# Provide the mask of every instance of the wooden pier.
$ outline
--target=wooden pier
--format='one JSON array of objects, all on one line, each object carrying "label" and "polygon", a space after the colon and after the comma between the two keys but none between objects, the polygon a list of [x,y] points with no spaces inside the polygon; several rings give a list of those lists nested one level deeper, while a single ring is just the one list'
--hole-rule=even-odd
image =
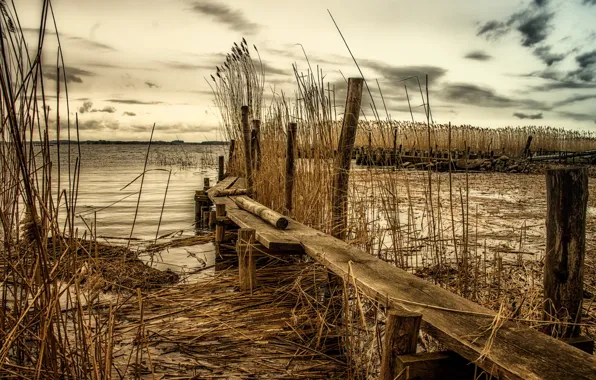
[{"label": "wooden pier", "polygon": [[244,178],[227,177],[205,193],[221,213],[225,206],[225,218],[217,218],[222,226],[225,220],[242,228],[254,230],[255,243],[270,252],[306,254],[349,284],[354,284],[364,293],[384,306],[394,319],[392,325],[398,330],[386,332],[391,336],[404,336],[398,327],[408,326],[410,339],[417,340],[417,324],[404,322],[413,315],[421,314],[419,327],[440,342],[449,351],[440,353],[418,354],[407,349],[399,355],[384,355],[393,363],[398,361],[397,368],[410,366],[410,376],[418,370],[425,374],[422,378],[447,378],[437,375],[448,368],[459,369],[461,375],[475,366],[464,365],[474,363],[488,374],[500,379],[596,379],[596,358],[588,353],[515,321],[503,320],[492,311],[406,272],[368,254],[340,240],[290,219],[287,228],[280,230],[237,205],[235,196],[217,196],[222,194],[239,192],[247,187]]}]

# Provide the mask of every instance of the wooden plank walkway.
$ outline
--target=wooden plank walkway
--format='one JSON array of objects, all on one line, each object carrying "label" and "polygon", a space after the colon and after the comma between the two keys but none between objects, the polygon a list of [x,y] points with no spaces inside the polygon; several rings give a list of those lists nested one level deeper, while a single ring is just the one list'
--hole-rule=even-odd
[{"label": "wooden plank walkway", "polygon": [[[422,328],[451,350],[477,364],[487,372],[504,379],[596,379],[596,358],[580,350],[523,325],[506,320],[491,338],[491,325],[496,316],[494,312],[382,261],[340,240],[290,219],[289,227],[283,231],[277,230],[257,217],[238,208],[231,197],[214,197],[210,196],[213,202],[225,204],[230,220],[242,227],[256,229],[256,239],[262,244],[272,249],[279,247],[291,249],[301,246],[307,254],[347,281],[356,282],[361,290],[371,297],[391,307],[402,308],[422,313],[423,317]],[[215,186],[224,189],[234,185],[235,178],[227,178]]]}]

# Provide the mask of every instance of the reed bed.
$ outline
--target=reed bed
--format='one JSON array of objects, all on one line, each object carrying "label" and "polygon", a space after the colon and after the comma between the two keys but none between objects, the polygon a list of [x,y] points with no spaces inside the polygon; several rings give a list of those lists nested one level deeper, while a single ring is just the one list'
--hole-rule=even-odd
[{"label": "reed bed", "polygon": [[[369,253],[501,313],[515,316],[531,326],[541,326],[542,294],[541,262],[545,245],[544,219],[546,212],[544,178],[539,176],[521,176],[501,173],[487,174],[400,170],[390,167],[352,167],[349,187],[347,240]],[[276,93],[271,94],[271,102],[263,107],[260,123],[261,156],[260,165],[253,168],[254,196],[261,203],[280,212],[285,212],[284,185],[287,129],[290,122],[297,123],[297,151],[304,153],[296,162],[292,217],[305,224],[328,233],[331,229],[331,200],[335,151],[339,140],[342,101],[335,98],[335,88],[325,83],[322,69],[299,74],[294,68],[296,80],[295,99]],[[471,150],[518,156],[524,148],[529,134],[533,137],[531,149],[535,151],[580,151],[593,149],[596,136],[592,132],[574,131],[544,127],[502,128],[497,129],[379,120],[363,120],[359,123],[356,145],[388,148],[401,145],[403,149],[462,151]],[[217,103],[222,115],[222,126],[228,137],[236,140],[236,148],[229,166],[232,174],[245,176],[240,119],[240,103]],[[593,302],[587,304],[585,330],[595,336],[596,311]],[[226,98],[226,87],[214,86],[215,98]],[[588,219],[588,236],[595,236],[593,212]]]}]

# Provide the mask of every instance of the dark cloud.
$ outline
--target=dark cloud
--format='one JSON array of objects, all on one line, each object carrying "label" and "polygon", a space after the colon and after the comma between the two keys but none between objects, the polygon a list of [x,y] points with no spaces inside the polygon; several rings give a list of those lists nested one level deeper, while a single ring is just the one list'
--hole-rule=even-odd
[{"label": "dark cloud", "polygon": [[428,74],[429,78],[429,84],[434,84],[447,73],[447,70],[443,68],[434,66],[395,66],[387,64],[383,62],[371,60],[361,60],[359,62],[362,67],[370,68],[380,74],[393,85],[397,85],[397,82],[401,81],[407,78],[417,76],[419,79],[421,84],[424,85],[425,75]]},{"label": "dark cloud", "polygon": [[533,54],[541,60],[548,66],[550,66],[557,62],[562,61],[566,56],[562,54],[551,53],[551,46],[542,46],[534,49]]},{"label": "dark cloud", "polygon": [[584,0],[581,2],[585,5],[587,5],[591,6],[596,5],[596,0]]},{"label": "dark cloud", "polygon": [[526,47],[531,47],[546,39],[551,29],[551,22],[555,13],[543,13],[528,17],[526,16],[521,16],[517,29],[522,35],[522,45]]},{"label": "dark cloud", "polygon": [[575,95],[561,101],[554,103],[554,107],[559,107],[587,100],[596,99],[596,94],[586,94],[584,95]]},{"label": "dark cloud", "polygon": [[[95,76],[95,73],[86,70],[80,69],[73,67],[65,67],[64,70],[60,70],[60,77],[63,82],[65,77],[67,83],[83,83],[83,77],[88,77]],[[52,81],[56,81],[58,77],[57,70],[55,66],[48,65],[44,65],[44,77]]]},{"label": "dark cloud", "polygon": [[587,52],[577,56],[575,59],[579,67],[579,69],[568,72],[565,79],[572,81],[586,82],[591,83],[596,83],[596,50],[592,50],[594,51]]},{"label": "dark cloud", "polygon": [[230,28],[235,31],[244,33],[250,35],[256,33],[260,27],[259,25],[247,19],[241,11],[232,9],[227,5],[211,1],[196,1],[191,5],[191,10],[203,16],[209,17],[217,22],[227,25]]},{"label": "dark cloud", "polygon": [[520,12],[513,14],[503,21],[492,20],[480,25],[477,31],[477,36],[483,36],[489,40],[495,40],[515,29],[520,33],[522,38],[521,44],[526,47],[532,47],[546,39],[552,29],[552,21],[555,13],[546,11],[548,1],[544,0],[534,0],[527,8]]},{"label": "dark cloud", "polygon": [[66,38],[69,40],[77,42],[80,45],[91,50],[115,51],[119,51],[118,50],[106,44],[84,38],[71,36]]},{"label": "dark cloud", "polygon": [[527,114],[519,112],[517,112],[512,115],[520,119],[530,119],[532,120],[543,119],[543,115],[542,113],[532,114]]},{"label": "dark cloud", "polygon": [[464,58],[469,59],[480,61],[488,61],[494,58],[490,55],[482,51],[472,51],[465,55]]},{"label": "dark cloud", "polygon": [[136,113],[127,111],[126,111],[121,115],[126,116],[132,116],[130,117],[136,116]]},{"label": "dark cloud", "polygon": [[482,87],[472,84],[456,84],[447,84],[438,94],[439,97],[446,101],[482,107],[495,108],[518,108],[520,107],[532,109],[547,110],[551,108],[541,102],[530,100],[524,100],[514,99],[496,94],[493,89]]},{"label": "dark cloud", "polygon": [[169,68],[180,70],[205,70],[203,69],[211,70],[215,70],[216,63],[210,64],[194,64],[175,61],[171,61],[169,62],[163,62],[163,65]]},{"label": "dark cloud", "polygon": [[559,112],[559,114],[564,117],[579,121],[593,121],[596,116],[596,115],[592,114],[581,113],[562,111]]},{"label": "dark cloud", "polygon": [[[279,68],[272,65],[264,61],[262,63],[262,67],[265,74],[266,75],[272,75],[293,76],[293,72],[290,66],[287,70],[285,69]],[[257,69],[260,69],[260,65],[256,64]]]},{"label": "dark cloud", "polygon": [[576,60],[578,64],[581,68],[587,68],[585,67],[596,65],[596,50],[593,50],[593,51],[585,53],[576,57]]},{"label": "dark cloud", "polygon": [[153,101],[144,101],[132,99],[107,99],[104,101],[114,103],[125,104],[148,105],[152,105],[163,104],[163,102]]},{"label": "dark cloud", "polygon": [[152,82],[148,81],[147,80],[144,84],[150,88],[158,88],[160,87],[156,84]]}]

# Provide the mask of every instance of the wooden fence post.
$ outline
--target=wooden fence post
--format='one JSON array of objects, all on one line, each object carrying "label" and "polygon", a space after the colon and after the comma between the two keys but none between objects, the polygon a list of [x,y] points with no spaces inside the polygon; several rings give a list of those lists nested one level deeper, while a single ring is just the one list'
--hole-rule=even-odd
[{"label": "wooden fence post", "polygon": [[286,162],[285,185],[285,203],[286,215],[290,215],[292,211],[293,207],[292,201],[295,171],[295,155],[296,135],[297,123],[289,123],[287,131],[287,139]]},{"label": "wooden fence post", "polygon": [[379,380],[394,380],[398,375],[402,369],[399,364],[398,355],[411,354],[415,354],[417,346],[419,330],[421,325],[422,315],[418,313],[401,310],[399,312],[391,311],[387,315],[381,362],[381,367]]},{"label": "wooden fence post", "polygon": [[332,198],[332,235],[337,238],[344,240],[346,236],[347,220],[347,195],[352,152],[356,135],[358,121],[362,98],[363,82],[363,78],[349,78],[345,110],[338,150],[338,155],[335,160],[334,177],[334,184]]},{"label": "wooden fence post", "polygon": [[239,263],[239,277],[240,289],[244,291],[250,291],[251,293],[256,286],[256,261],[253,252],[253,246],[255,242],[255,238],[256,230],[251,228],[240,228],[238,231],[238,237],[236,247]]},{"label": "wooden fence post", "polygon": [[223,241],[225,236],[225,223],[223,220],[226,215],[225,204],[216,204],[216,223],[215,234],[216,250],[218,254],[219,252],[220,245]]},{"label": "wooden fence post", "polygon": [[223,180],[225,176],[224,165],[224,156],[219,156],[218,159],[218,182]]},{"label": "wooden fence post", "polygon": [[[585,252],[585,236],[588,193],[588,177],[586,168],[566,168],[562,169],[548,169],[546,175],[547,199],[547,209],[546,228],[547,232],[546,253],[544,271],[544,320],[554,322],[546,326],[546,332],[552,335],[565,338],[577,337],[580,333],[580,327],[582,310],[583,292],[583,268]],[[555,322],[571,323],[567,325]]]},{"label": "wooden fence post", "polygon": [[249,111],[248,106],[242,106],[241,110],[242,112],[242,119],[243,137],[244,143],[245,165],[247,188],[247,193],[252,196],[253,184],[252,170],[251,143],[251,130],[248,121],[248,113]]},{"label": "wooden fence post", "polygon": [[204,182],[203,191],[206,192],[210,189],[210,179],[208,178],[204,178]]}]

